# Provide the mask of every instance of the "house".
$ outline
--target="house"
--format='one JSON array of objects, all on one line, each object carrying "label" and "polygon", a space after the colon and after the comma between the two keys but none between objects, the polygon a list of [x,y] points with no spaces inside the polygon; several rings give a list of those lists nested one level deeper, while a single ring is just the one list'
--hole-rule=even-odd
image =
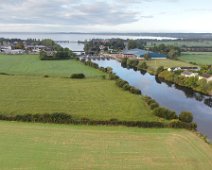
[{"label": "house", "polygon": [[199,80],[204,79],[208,82],[211,81],[212,81],[212,75],[208,74],[201,74],[203,75],[199,76]]},{"label": "house", "polygon": [[198,73],[188,72],[190,71],[185,71],[181,73],[181,77],[182,76],[190,78],[188,77],[194,77],[198,76]]},{"label": "house", "polygon": [[182,70],[183,71],[198,71],[201,69],[198,67],[174,67],[166,69],[171,72],[171,71],[175,72],[176,71]]},{"label": "house", "polygon": [[145,55],[149,55],[151,57],[149,58],[158,59],[166,59],[167,56],[164,54],[154,52],[145,50],[138,49],[136,48],[137,49],[125,50],[124,49],[123,53],[122,57],[125,58],[125,57],[128,58],[135,58],[140,59],[144,58]]}]

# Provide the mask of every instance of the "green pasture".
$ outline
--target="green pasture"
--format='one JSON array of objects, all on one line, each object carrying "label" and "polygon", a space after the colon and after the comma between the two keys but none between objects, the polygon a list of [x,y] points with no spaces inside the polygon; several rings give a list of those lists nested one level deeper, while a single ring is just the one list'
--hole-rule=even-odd
[{"label": "green pasture", "polygon": [[123,90],[115,85],[114,81],[98,79],[93,79],[75,80],[67,78],[60,78],[56,77],[45,78],[37,76],[6,76],[0,75],[0,101],[1,105],[0,110],[0,114],[24,114],[28,113],[33,114],[40,113],[45,113],[62,112],[70,114],[76,117],[85,118],[89,118],[97,120],[107,120],[114,118],[121,120],[143,120],[150,121],[158,119],[151,112],[142,99],[142,96],[135,95]]},{"label": "green pasture", "polygon": [[48,60],[46,61],[40,60],[38,55],[0,55],[0,73],[5,73],[19,75],[38,75],[45,76],[43,75],[55,76],[70,77],[71,74],[76,73],[83,73],[88,77],[100,77],[105,74],[100,71],[90,67],[84,65],[78,61],[74,60]]},{"label": "green pasture", "polygon": [[204,64],[208,65],[211,64],[212,66],[212,52],[184,52],[186,53],[182,53],[182,55],[178,58],[181,60],[185,62],[191,62],[204,65]]},{"label": "green pasture", "polygon": [[212,150],[211,146],[207,144],[193,133],[185,130],[163,129],[150,129],[118,127],[89,126],[56,125],[27,123],[7,122],[0,121],[0,170],[7,170],[17,169],[22,170],[60,170],[81,169],[104,170],[112,169],[119,170],[142,170],[140,169],[170,170],[174,169],[179,170],[209,170],[212,166]]}]

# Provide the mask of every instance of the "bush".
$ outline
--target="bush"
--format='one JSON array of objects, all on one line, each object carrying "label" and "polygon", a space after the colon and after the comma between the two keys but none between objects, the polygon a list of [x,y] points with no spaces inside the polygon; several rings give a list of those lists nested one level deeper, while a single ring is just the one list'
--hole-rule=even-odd
[{"label": "bush", "polygon": [[124,85],[123,88],[124,90],[129,91],[131,87],[128,83]]},{"label": "bush", "polygon": [[76,74],[72,74],[70,78],[75,79],[84,79],[85,77],[86,76],[82,73],[74,73]]},{"label": "bush", "polygon": [[157,75],[163,71],[164,71],[164,67],[163,66],[159,66],[161,67],[158,67],[156,71],[156,75]]},{"label": "bush", "polygon": [[171,120],[170,124],[169,122],[169,127],[174,128],[184,128],[192,130],[196,130],[197,126],[196,123],[189,123],[183,122],[177,119],[173,119],[175,120]]},{"label": "bush", "polygon": [[149,105],[152,110],[159,107],[159,104],[157,103],[152,103]]},{"label": "bush", "polygon": [[137,65],[138,70],[146,70],[148,67],[145,61],[143,62],[139,62],[138,67]]},{"label": "bush", "polygon": [[109,80],[116,80],[120,78],[114,73],[110,73],[109,76]]},{"label": "bush", "polygon": [[166,108],[161,107],[157,107],[159,108],[154,109],[153,113],[155,113],[153,114],[159,117],[164,118],[168,120],[175,119],[177,118],[177,116],[175,112],[170,110]]},{"label": "bush", "polygon": [[128,82],[121,79],[117,79],[116,81],[116,85],[122,88],[125,84],[128,84]]},{"label": "bush", "polygon": [[140,95],[141,94],[141,90],[138,89],[134,87],[131,87],[130,90],[131,93]]},{"label": "bush", "polygon": [[133,59],[128,59],[127,62],[127,66],[132,67],[136,67],[138,65],[139,61],[139,60],[132,58]]},{"label": "bush", "polygon": [[179,120],[183,122],[190,123],[193,121],[193,116],[191,112],[181,112],[179,116]]}]

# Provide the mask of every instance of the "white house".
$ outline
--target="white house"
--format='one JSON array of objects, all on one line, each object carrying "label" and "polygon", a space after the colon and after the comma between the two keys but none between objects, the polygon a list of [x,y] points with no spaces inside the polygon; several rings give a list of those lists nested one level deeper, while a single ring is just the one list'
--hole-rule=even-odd
[{"label": "white house", "polygon": [[181,76],[188,77],[194,77],[198,76],[198,73],[188,72],[190,71],[183,71],[185,72],[181,73]]},{"label": "white house", "polygon": [[204,75],[199,76],[199,80],[204,79],[206,79],[207,82],[212,81],[212,75],[206,74],[202,74]]}]

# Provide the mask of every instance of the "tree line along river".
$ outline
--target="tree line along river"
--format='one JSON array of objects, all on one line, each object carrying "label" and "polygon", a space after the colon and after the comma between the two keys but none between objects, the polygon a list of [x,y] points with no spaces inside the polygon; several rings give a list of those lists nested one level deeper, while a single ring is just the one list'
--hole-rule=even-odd
[{"label": "tree line along river", "polygon": [[94,60],[93,62],[97,63],[101,67],[111,67],[116,74],[121,78],[129,82],[129,84],[141,90],[143,95],[149,96],[156,100],[160,105],[168,108],[175,111],[179,114],[180,112],[185,111],[189,111],[193,113],[194,119],[198,126],[198,131],[199,131],[208,137],[209,140],[212,140],[212,97],[196,92],[188,88],[183,87],[165,82],[161,82],[157,77],[148,73],[144,71],[145,72],[136,71],[132,69],[122,68],[121,63],[115,60]]}]

